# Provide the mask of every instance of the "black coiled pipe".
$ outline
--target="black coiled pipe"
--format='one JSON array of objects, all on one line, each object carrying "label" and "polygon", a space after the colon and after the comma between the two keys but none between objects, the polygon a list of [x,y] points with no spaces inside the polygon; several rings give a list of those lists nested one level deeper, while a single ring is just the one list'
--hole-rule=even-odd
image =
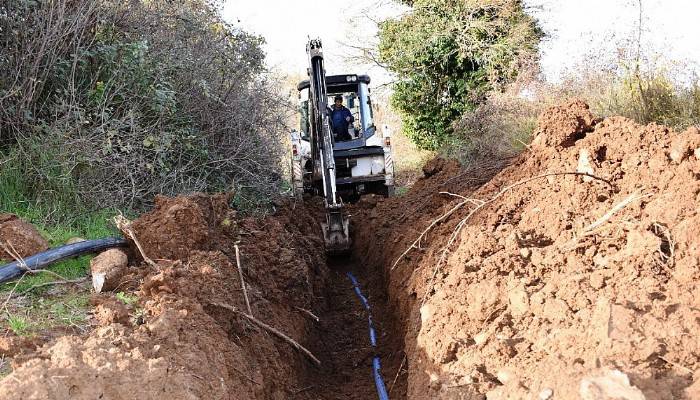
[{"label": "black coiled pipe", "polygon": [[[113,237],[93,240],[89,240],[62,246],[28,257],[23,260],[26,267],[32,270],[43,269],[53,263],[87,254],[100,252],[111,248],[127,246],[127,241],[122,238]],[[0,267],[0,283],[16,278],[22,275],[26,270],[20,262],[16,261]]]}]

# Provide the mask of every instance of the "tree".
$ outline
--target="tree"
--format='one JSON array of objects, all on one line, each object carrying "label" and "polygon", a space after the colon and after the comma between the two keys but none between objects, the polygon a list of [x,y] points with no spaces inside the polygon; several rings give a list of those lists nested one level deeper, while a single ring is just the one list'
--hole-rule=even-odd
[{"label": "tree", "polygon": [[400,112],[404,121],[404,131],[420,148],[437,149],[452,139],[452,124],[466,111],[471,111],[484,100],[488,92],[499,89],[516,78],[521,61],[536,57],[537,47],[543,35],[535,20],[526,13],[521,0],[403,0],[402,2],[412,7],[412,11],[398,19],[390,19],[380,24],[379,60],[398,76],[391,102]]}]

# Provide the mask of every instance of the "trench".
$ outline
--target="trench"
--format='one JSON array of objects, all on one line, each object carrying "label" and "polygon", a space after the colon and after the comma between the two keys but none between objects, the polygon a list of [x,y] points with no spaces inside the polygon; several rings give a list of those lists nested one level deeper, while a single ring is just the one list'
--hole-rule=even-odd
[{"label": "trench", "polygon": [[[375,378],[373,365],[377,356],[381,361],[381,373],[389,399],[406,399],[406,373],[398,373],[403,359],[403,330],[392,329],[396,322],[389,307],[385,284],[380,266],[363,265],[353,254],[345,257],[329,258],[327,264],[330,275],[326,294],[317,306],[324,311],[318,316],[320,320],[308,339],[308,345],[322,362],[321,366],[306,374],[300,385],[302,392],[296,394],[294,399],[344,399],[357,400],[380,399]],[[371,313],[376,335],[376,348],[371,345],[368,323],[368,313],[362,300],[356,293],[352,280],[348,276],[348,272],[353,275],[361,288],[363,295],[371,305]]]}]

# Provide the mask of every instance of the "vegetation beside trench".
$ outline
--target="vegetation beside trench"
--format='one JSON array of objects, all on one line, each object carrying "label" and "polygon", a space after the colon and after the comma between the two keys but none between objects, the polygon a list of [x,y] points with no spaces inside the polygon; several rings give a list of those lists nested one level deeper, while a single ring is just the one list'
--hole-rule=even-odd
[{"label": "vegetation beside trench", "polygon": [[[109,219],[122,210],[128,218],[151,207],[156,194],[232,191],[234,207],[254,213],[269,210],[274,195],[285,189],[280,169],[285,114],[293,109],[279,102],[279,88],[264,67],[263,39],[224,22],[220,14],[222,2],[216,0],[156,1],[60,0],[46,2],[8,0],[0,5],[0,213],[12,213],[36,226],[53,248],[73,238],[95,239],[119,234]],[[66,329],[78,332],[88,323],[89,282],[74,284],[49,284],[57,280],[74,280],[87,277],[90,255],[52,265],[49,272],[26,274],[20,279],[0,285],[0,335],[41,336]]]}]

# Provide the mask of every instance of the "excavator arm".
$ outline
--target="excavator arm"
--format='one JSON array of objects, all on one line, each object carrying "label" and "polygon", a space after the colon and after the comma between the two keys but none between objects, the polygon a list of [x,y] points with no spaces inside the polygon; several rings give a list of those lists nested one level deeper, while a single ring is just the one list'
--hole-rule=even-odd
[{"label": "excavator arm", "polygon": [[346,251],[350,248],[349,225],[349,220],[343,211],[343,205],[336,192],[336,183],[335,162],[333,146],[334,142],[330,125],[329,108],[327,102],[327,93],[322,46],[320,39],[308,41],[307,48],[307,53],[309,57],[309,66],[308,70],[310,86],[310,100],[312,112],[310,128],[311,134],[312,158],[314,165],[318,165],[322,176],[323,193],[326,212],[326,222],[321,224],[327,252],[332,254]]}]

